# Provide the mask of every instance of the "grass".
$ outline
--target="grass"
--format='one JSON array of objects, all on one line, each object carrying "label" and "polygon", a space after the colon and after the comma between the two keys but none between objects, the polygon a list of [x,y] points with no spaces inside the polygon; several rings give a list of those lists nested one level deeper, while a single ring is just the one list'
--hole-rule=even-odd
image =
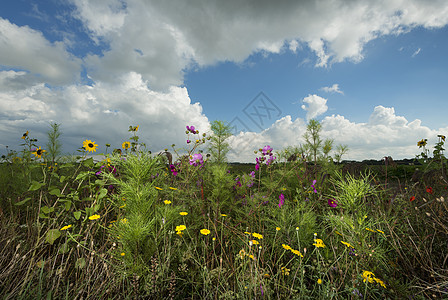
[{"label": "grass", "polygon": [[[5,299],[125,299],[148,298],[189,299],[400,299],[404,298],[421,299],[446,297],[448,293],[448,218],[446,173],[437,168],[414,182],[409,170],[379,167],[351,172],[342,165],[324,164],[310,164],[303,160],[288,162],[275,160],[267,165],[269,153],[258,152],[259,157],[266,157],[257,170],[248,165],[234,167],[224,164],[212,164],[205,158],[194,162],[179,154],[171,166],[166,156],[152,155],[139,144],[134,131],[133,140],[122,153],[109,154],[104,161],[96,162],[89,158],[85,149],[80,149],[79,159],[58,163],[31,155],[31,141],[24,138],[26,146],[21,156],[16,153],[0,164],[0,296]],[[188,153],[197,153],[202,141],[198,140]]]}]

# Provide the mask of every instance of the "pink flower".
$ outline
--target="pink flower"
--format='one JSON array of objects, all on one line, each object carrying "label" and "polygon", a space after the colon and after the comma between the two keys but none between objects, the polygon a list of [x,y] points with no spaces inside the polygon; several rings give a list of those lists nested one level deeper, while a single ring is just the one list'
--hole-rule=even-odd
[{"label": "pink flower", "polygon": [[338,205],[337,201],[333,199],[329,199],[328,201],[328,205],[331,207],[333,207],[333,208],[338,206]]},{"label": "pink flower", "polygon": [[199,153],[192,155],[192,157],[190,159],[190,165],[196,166],[201,165],[204,163],[203,158],[203,156]]},{"label": "pink flower", "polygon": [[279,199],[279,204],[277,205],[281,208],[284,204],[284,200],[285,198],[283,194],[281,193],[279,197],[280,201]]}]

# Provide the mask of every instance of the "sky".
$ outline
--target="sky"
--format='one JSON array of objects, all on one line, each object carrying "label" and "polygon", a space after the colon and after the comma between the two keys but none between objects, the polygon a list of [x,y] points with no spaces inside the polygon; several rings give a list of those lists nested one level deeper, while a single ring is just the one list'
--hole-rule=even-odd
[{"label": "sky", "polygon": [[448,64],[448,2],[419,0],[302,1],[232,0],[225,1],[139,0],[3,0],[0,12],[0,153],[23,149],[21,136],[27,131],[44,149],[51,122],[60,124],[64,153],[74,153],[87,138],[98,143],[97,153],[105,153],[107,143],[117,149],[130,138],[129,126],[139,126],[138,136],[154,154],[174,145],[180,153],[189,149],[185,127],[193,125],[202,133],[210,134],[210,123],[215,120],[226,121],[232,128],[228,160],[232,162],[255,162],[254,150],[270,145],[275,151],[303,144],[307,122],[316,118],[322,125],[321,137],[334,139],[334,145],[348,145],[349,152],[342,158],[349,160],[379,159],[389,155],[395,159],[412,158],[421,152],[416,143],[426,137],[430,151],[438,140],[437,134],[448,135],[447,102]]}]

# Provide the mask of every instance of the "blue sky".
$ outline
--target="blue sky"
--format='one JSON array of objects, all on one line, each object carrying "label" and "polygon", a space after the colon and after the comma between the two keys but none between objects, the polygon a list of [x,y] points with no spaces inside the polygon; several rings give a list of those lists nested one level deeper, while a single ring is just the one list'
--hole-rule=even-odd
[{"label": "blue sky", "polygon": [[179,148],[186,147],[185,125],[194,125],[202,132],[209,132],[211,120],[224,120],[238,126],[237,131],[229,140],[232,149],[229,161],[254,161],[253,150],[269,144],[276,150],[302,143],[307,121],[313,117],[322,122],[322,136],[349,147],[346,159],[378,159],[390,155],[395,158],[411,158],[420,152],[415,142],[426,137],[433,146],[439,134],[448,134],[446,87],[448,80],[448,3],[444,1],[354,1],[281,1],[274,3],[262,1],[152,1],[134,0],[96,1],[82,0],[60,1],[18,1],[6,0],[0,12],[0,150],[4,155],[6,148],[20,150],[21,136],[27,130],[44,146],[50,122],[61,123],[65,152],[72,153],[88,138],[100,144],[98,152],[104,152],[106,142],[117,148],[129,138],[128,125],[140,125],[139,136],[154,153],[174,144]]}]

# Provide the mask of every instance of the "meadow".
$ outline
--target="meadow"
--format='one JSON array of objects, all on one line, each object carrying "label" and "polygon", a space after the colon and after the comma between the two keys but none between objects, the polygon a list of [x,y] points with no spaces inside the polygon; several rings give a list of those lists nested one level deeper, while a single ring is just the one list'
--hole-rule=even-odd
[{"label": "meadow", "polygon": [[[265,145],[255,150],[257,158],[250,170],[237,169],[225,163],[214,162],[204,149],[210,138],[192,127],[187,126],[185,153],[175,147],[153,155],[138,139],[138,126],[131,128],[129,141],[120,142],[121,149],[110,150],[107,144],[103,160],[97,161],[90,157],[102,148],[89,139],[81,141],[78,157],[56,156],[57,151],[40,146],[27,130],[19,140],[24,150],[20,152],[9,151],[2,159],[0,175],[0,297],[5,299],[441,299],[448,295],[448,222],[446,160],[443,154],[444,136],[440,136],[432,156],[424,140],[418,142],[420,162],[417,179],[402,175],[387,162],[376,171],[366,170],[348,171],[328,157],[321,161],[302,154],[288,162],[291,153]],[[52,145],[58,145],[54,135]]]}]

